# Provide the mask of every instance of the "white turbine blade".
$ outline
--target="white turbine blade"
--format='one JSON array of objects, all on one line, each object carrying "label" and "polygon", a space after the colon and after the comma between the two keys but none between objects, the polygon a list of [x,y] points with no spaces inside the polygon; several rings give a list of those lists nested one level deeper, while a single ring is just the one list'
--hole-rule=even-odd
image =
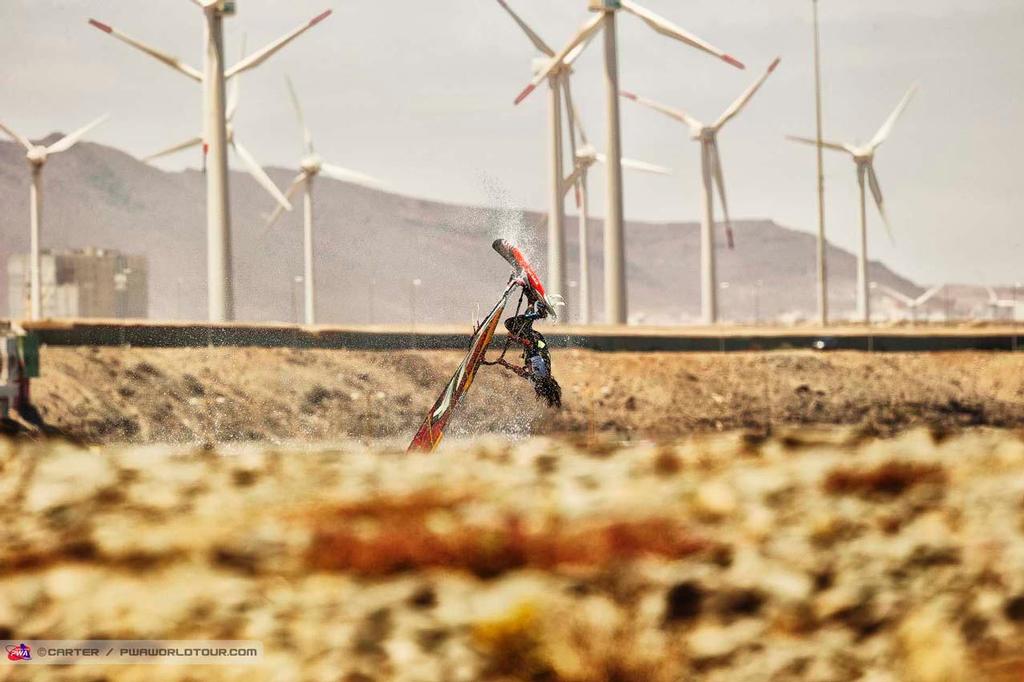
[{"label": "white turbine blade", "polygon": [[[290,201],[298,190],[308,179],[308,174],[303,171],[298,174],[293,180],[285,192],[285,197]],[[263,236],[264,238],[276,221],[285,210],[284,206],[277,202],[274,210],[269,216],[264,228]]]},{"label": "white turbine blade", "polygon": [[147,45],[95,19],[89,19],[89,23],[95,27],[134,47],[200,83],[204,79],[201,72],[177,58]]},{"label": "white turbine blade", "polygon": [[188,148],[202,144],[203,140],[201,137],[195,137],[174,145],[143,158],[142,161],[148,163],[158,158],[169,155]]},{"label": "white turbine blade", "polygon": [[562,189],[561,193],[563,196],[568,193],[570,187],[574,187],[578,197],[579,190],[578,183],[583,171],[583,165],[577,161],[574,165],[573,171],[568,176],[564,178],[561,189]]},{"label": "white turbine blade", "polygon": [[726,231],[727,243],[729,249],[734,249],[734,234],[728,207],[722,167],[719,151],[716,140],[712,140],[710,144],[711,148],[710,161],[712,165],[714,184],[717,186],[720,199],[722,205]]},{"label": "white turbine blade", "polygon": [[[822,147],[852,154],[854,153],[853,149],[848,145],[841,143],[822,140],[821,145]],[[819,144],[815,139],[811,138],[789,135],[785,138],[791,141],[817,146]]]},{"label": "white turbine blade", "polygon": [[[240,98],[240,75],[237,75],[230,79],[230,87],[226,109],[226,120],[231,122],[237,110]],[[243,34],[241,42],[241,58],[245,58],[246,50],[247,35]]]},{"label": "white turbine blade", "polygon": [[884,200],[873,163],[867,165],[867,177],[869,186],[874,199],[891,242],[893,238],[890,224],[884,206]]},{"label": "white turbine blade", "polygon": [[765,73],[738,98],[722,115],[714,125],[716,130],[720,128],[742,110],[771,74],[777,67],[780,62],[780,58],[776,58],[769,66]]},{"label": "white turbine blade", "polygon": [[104,114],[95,120],[75,131],[69,134],[47,147],[47,153],[51,154],[65,151],[73,146],[87,133],[92,129],[102,123],[109,118],[109,114]]},{"label": "white turbine blade", "polygon": [[994,289],[989,286],[985,286],[989,297],[989,301],[990,305],[996,305],[998,302],[998,297]]},{"label": "white turbine blade", "polygon": [[637,16],[643,20],[656,31],[717,57],[737,68],[744,69],[744,64],[728,54],[680,28],[664,18],[634,3],[630,0],[620,0],[621,8]]},{"label": "white turbine blade", "polygon": [[514,103],[518,105],[522,101],[542,82],[547,78],[550,74],[566,57],[571,51],[579,45],[585,45],[603,25],[604,13],[596,13],[592,18],[588,20],[572,39],[557,53],[551,59],[547,67],[537,74],[527,87],[515,98]]},{"label": "white turbine blade", "polygon": [[283,207],[287,210],[291,210],[292,206],[288,200],[269,177],[261,166],[252,155],[237,139],[237,133],[232,140],[231,144],[234,149],[243,162],[249,172],[264,189]]},{"label": "white turbine blade", "polygon": [[620,91],[621,96],[649,107],[687,125],[692,129],[699,129],[704,125],[681,109],[676,109],[647,98],[628,91]]},{"label": "white turbine blade", "polygon": [[328,9],[315,17],[311,20],[258,51],[239,61],[225,72],[225,79],[259,65],[294,39],[331,15],[333,10]]},{"label": "white turbine blade", "polygon": [[571,67],[577,59],[582,53],[586,46],[586,42],[578,45],[574,48],[564,57],[562,61],[565,66]]},{"label": "white turbine blade", "polygon": [[532,28],[515,13],[504,0],[496,0],[501,5],[527,36],[537,49],[544,54],[550,57],[555,55],[554,50],[547,45]]},{"label": "white turbine blade", "polygon": [[305,120],[303,111],[296,93],[292,82],[290,78],[286,76],[286,82],[291,100],[295,109],[303,137],[303,146],[305,153],[310,154],[314,151],[311,134]]},{"label": "white turbine blade", "polygon": [[19,143],[27,150],[32,150],[32,143],[26,138],[18,134],[1,122],[0,123],[0,130],[2,130]]},{"label": "white turbine blade", "polygon": [[351,182],[380,189],[386,187],[386,183],[374,177],[344,168],[333,164],[323,163],[321,167],[321,173],[339,181]]},{"label": "white turbine blade", "polygon": [[572,158],[575,159],[577,148],[576,140],[577,130],[577,116],[570,85],[570,79],[568,74],[562,75],[562,87],[567,118],[569,126],[569,141]]},{"label": "white turbine blade", "polygon": [[885,293],[891,297],[899,301],[908,307],[914,307],[915,303],[915,300],[899,291],[880,283],[872,283],[874,284]]},{"label": "white turbine blade", "polygon": [[903,112],[914,94],[918,87],[915,83],[907,92],[895,109],[876,134],[868,146],[872,150],[877,147],[889,137],[896,122]]},{"label": "white turbine blade", "polygon": [[671,175],[672,171],[670,168],[650,163],[623,157],[621,160],[622,166],[629,169],[653,174],[666,175]]},{"label": "white turbine blade", "polygon": [[190,0],[195,4],[203,9],[207,9],[212,7],[218,4],[219,0]]},{"label": "white turbine blade", "polygon": [[[620,161],[622,167],[634,170],[656,174],[671,175],[671,169],[658,165],[626,158],[621,158]],[[608,157],[603,153],[597,152],[594,157],[599,163],[608,164]]]},{"label": "white turbine blade", "polygon": [[943,287],[943,285],[934,285],[914,301],[914,306],[917,307],[922,305],[935,296]]}]

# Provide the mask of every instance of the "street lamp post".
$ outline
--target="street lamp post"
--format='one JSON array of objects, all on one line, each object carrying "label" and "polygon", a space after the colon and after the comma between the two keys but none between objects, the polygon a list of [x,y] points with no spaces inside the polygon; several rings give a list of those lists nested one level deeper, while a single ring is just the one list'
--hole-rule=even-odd
[{"label": "street lamp post", "polygon": [[292,312],[292,318],[296,324],[300,324],[299,315],[299,304],[298,299],[300,290],[304,281],[303,276],[299,275],[293,276],[291,296]]}]

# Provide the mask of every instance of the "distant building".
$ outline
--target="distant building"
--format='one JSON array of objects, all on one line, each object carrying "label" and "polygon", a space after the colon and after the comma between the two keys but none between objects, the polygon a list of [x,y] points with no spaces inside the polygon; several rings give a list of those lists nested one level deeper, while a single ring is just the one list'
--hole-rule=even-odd
[{"label": "distant building", "polygon": [[[87,248],[80,250],[53,252],[44,251],[41,255],[41,289],[42,317],[47,318],[144,318],[148,316],[148,266],[145,256],[126,255],[114,250]],[[16,254],[9,257],[7,265],[10,316],[14,319],[28,318],[30,296],[29,259],[28,254]]]}]

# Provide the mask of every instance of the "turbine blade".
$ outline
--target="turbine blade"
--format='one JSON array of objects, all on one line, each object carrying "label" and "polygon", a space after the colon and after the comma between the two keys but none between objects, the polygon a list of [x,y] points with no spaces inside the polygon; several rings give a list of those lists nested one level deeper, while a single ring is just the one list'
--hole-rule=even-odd
[{"label": "turbine blade", "polygon": [[745,69],[744,64],[728,54],[680,28],[664,18],[636,4],[630,0],[620,0],[621,8],[639,17],[656,31],[721,59],[727,63],[740,69]]},{"label": "turbine blade", "polygon": [[914,305],[919,306],[923,305],[937,294],[943,287],[943,285],[935,285],[929,289],[915,300]]},{"label": "turbine blade", "polygon": [[[620,163],[622,167],[634,170],[656,174],[669,175],[672,173],[671,169],[661,166],[649,163],[626,158],[620,158]],[[593,157],[600,163],[607,165],[609,159],[604,153],[596,152]]]},{"label": "turbine blade", "polygon": [[547,67],[537,74],[527,87],[517,96],[514,102],[517,105],[527,97],[540,83],[544,81],[557,66],[561,64],[568,54],[579,45],[586,45],[603,25],[604,13],[596,13],[592,18],[588,20],[572,39],[557,53],[551,59]]},{"label": "turbine blade", "polygon": [[[848,145],[841,143],[822,140],[821,147],[853,154],[852,148]],[[791,141],[817,146],[818,144],[817,140],[811,138],[789,135],[785,138]]]},{"label": "turbine blade", "polygon": [[374,188],[381,189],[386,188],[386,183],[374,177],[344,168],[333,164],[323,163],[321,167],[321,173],[331,178],[345,182],[350,182]]},{"label": "turbine blade", "polygon": [[670,168],[650,163],[623,157],[621,160],[622,166],[629,169],[653,174],[666,175],[671,175],[672,171]]},{"label": "turbine blade", "polygon": [[220,1],[218,0],[190,0],[195,4],[201,8],[205,10],[214,6]]},{"label": "turbine blade", "polygon": [[109,118],[109,114],[104,114],[88,124],[64,137],[51,145],[47,149],[47,153],[50,154],[66,151],[73,146],[89,131]]},{"label": "turbine blade", "polygon": [[0,121],[0,129],[6,133],[12,138],[22,145],[27,151],[32,149],[32,145],[30,141],[17,133]]},{"label": "turbine blade", "polygon": [[286,76],[286,82],[291,100],[296,112],[303,139],[303,146],[305,153],[310,154],[314,152],[312,137],[305,120],[302,108],[292,82],[290,78]]},{"label": "turbine blade", "polygon": [[239,61],[225,72],[225,78],[231,77],[261,64],[274,54],[300,35],[331,15],[333,10],[328,9],[294,30],[258,51]]},{"label": "turbine blade", "polygon": [[283,207],[287,210],[291,210],[292,206],[288,200],[280,191],[261,166],[252,155],[237,139],[237,133],[233,138],[231,144],[234,149],[243,162],[249,172],[260,185]]},{"label": "turbine blade", "polygon": [[577,116],[570,85],[570,78],[568,73],[562,75],[562,88],[564,96],[564,101],[569,127],[569,141],[572,158],[575,159],[577,148],[576,138],[577,134]]},{"label": "turbine blade", "polygon": [[[303,171],[298,174],[293,180],[285,192],[285,197],[290,201],[298,190],[309,179],[307,173]],[[266,236],[276,221],[285,210],[283,204],[277,203],[273,211],[268,218],[261,238]]]},{"label": "turbine blade", "polygon": [[884,206],[884,200],[873,163],[867,165],[867,177],[869,186],[874,199],[890,240],[893,241],[893,236],[890,224]]},{"label": "turbine blade", "polygon": [[915,300],[899,291],[880,283],[876,283],[878,287],[891,297],[901,302],[908,307],[914,307],[915,303]]},{"label": "turbine blade", "polygon": [[175,153],[188,148],[202,144],[203,141],[201,137],[195,137],[154,153],[142,159],[143,162],[148,163],[158,158]]},{"label": "turbine blade", "polygon": [[[237,75],[229,80],[229,91],[228,100],[226,108],[226,120],[230,122],[233,118],[237,110],[240,98],[240,75]],[[245,58],[246,50],[247,35],[243,34],[241,42],[241,58]]]},{"label": "turbine blade", "polygon": [[709,157],[712,167],[714,183],[717,187],[723,210],[725,221],[727,244],[730,250],[735,248],[734,238],[734,234],[728,207],[722,167],[719,150],[715,139],[710,142],[711,152]]},{"label": "turbine blade", "polygon": [[886,140],[891,133],[897,120],[902,114],[918,87],[917,84],[912,85],[889,117],[878,131],[868,146],[873,150]]},{"label": "turbine blade", "polygon": [[505,0],[497,0],[498,2],[518,25],[538,50],[551,58],[555,53],[553,49],[549,47],[529,25],[519,17],[519,15],[511,9]]},{"label": "turbine blade", "polygon": [[568,191],[570,187],[575,187],[578,199],[579,188],[577,184],[583,171],[583,165],[575,161],[573,170],[568,176],[564,178],[562,186],[562,195],[564,196]]},{"label": "turbine blade", "polygon": [[716,130],[720,128],[742,110],[754,95],[762,86],[767,79],[777,67],[780,62],[780,58],[776,58],[769,66],[764,74],[753,84],[734,102],[730,106],[714,124]]},{"label": "turbine blade", "polygon": [[183,62],[179,59],[147,45],[95,19],[89,19],[89,24],[109,34],[131,46],[147,54],[170,67],[199,82],[203,82],[203,74],[193,67]]},{"label": "turbine blade", "polygon": [[656,101],[636,94],[628,91],[620,91],[620,95],[625,98],[637,102],[662,113],[678,121],[682,122],[694,130],[698,130],[703,127],[702,123],[681,109],[676,109],[660,103]]}]

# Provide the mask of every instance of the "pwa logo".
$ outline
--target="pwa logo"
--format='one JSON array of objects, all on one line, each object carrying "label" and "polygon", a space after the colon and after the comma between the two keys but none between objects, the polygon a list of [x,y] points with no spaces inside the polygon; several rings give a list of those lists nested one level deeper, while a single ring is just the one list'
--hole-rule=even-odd
[{"label": "pwa logo", "polygon": [[12,661],[24,661],[31,660],[31,647],[23,643],[15,645],[8,645],[6,648],[7,658]]}]

